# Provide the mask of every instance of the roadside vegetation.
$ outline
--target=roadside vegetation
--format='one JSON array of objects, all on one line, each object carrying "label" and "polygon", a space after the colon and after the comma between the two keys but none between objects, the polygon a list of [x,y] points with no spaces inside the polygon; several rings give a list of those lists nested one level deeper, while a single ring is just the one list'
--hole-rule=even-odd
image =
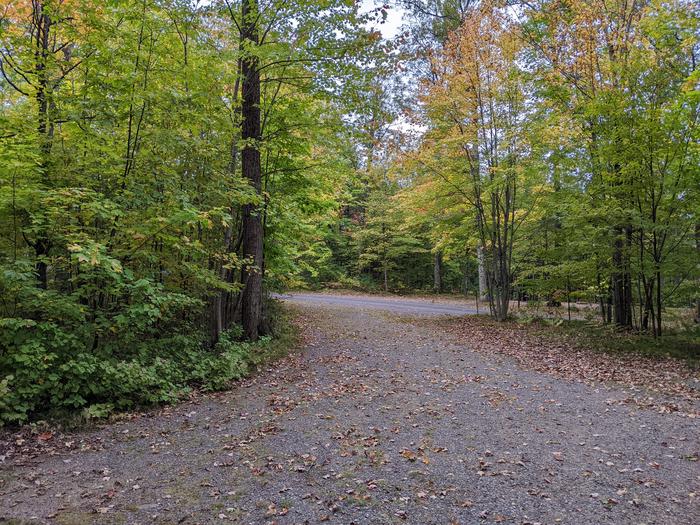
[{"label": "roadside vegetation", "polygon": [[[254,342],[241,340],[241,329],[235,327],[224,333],[213,347],[205,347],[196,339],[198,331],[192,326],[188,333],[180,333],[165,337],[148,338],[144,333],[134,334],[129,341],[114,341],[117,346],[109,353],[88,352],[79,343],[80,328],[76,326],[66,333],[47,323],[35,327],[26,325],[23,332],[10,332],[18,349],[2,364],[15,372],[0,381],[0,412],[5,423],[23,422],[30,418],[37,420],[49,420],[69,426],[107,417],[118,412],[139,410],[184,399],[196,392],[204,393],[225,390],[237,381],[249,376],[258,368],[285,355],[297,345],[297,329],[289,309],[271,300],[267,307],[270,315],[267,335]],[[43,347],[30,341],[37,331],[42,334]]]},{"label": "roadside vegetation", "polygon": [[[0,7],[0,424],[17,424],[51,411],[83,411],[92,417],[138,406],[175,401],[192,389],[216,390],[243,376],[265,355],[280,315],[265,308],[268,292],[300,287],[468,295],[499,323],[511,320],[514,304],[529,305],[522,316],[538,317],[541,304],[562,320],[589,320],[566,328],[588,332],[592,346],[614,331],[612,340],[694,357],[694,321],[700,321],[700,19],[692,1],[542,0],[515,2],[496,0],[398,0],[390,5],[338,0],[93,1],[11,0]],[[392,39],[381,34],[390,12],[401,7],[403,26]]]}]

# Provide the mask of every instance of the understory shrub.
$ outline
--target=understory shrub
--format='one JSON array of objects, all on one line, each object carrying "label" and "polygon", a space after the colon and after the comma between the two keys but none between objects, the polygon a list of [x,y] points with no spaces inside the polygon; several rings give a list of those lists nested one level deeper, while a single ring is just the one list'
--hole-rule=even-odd
[{"label": "understory shrub", "polygon": [[31,268],[14,265],[0,270],[0,293],[2,297],[0,325],[0,425],[23,422],[34,416],[56,411],[84,409],[90,417],[103,416],[114,410],[174,401],[195,387],[205,390],[219,390],[248,373],[266,339],[254,345],[238,341],[242,332],[237,326],[223,334],[214,348],[204,343],[206,336],[196,322],[204,307],[203,302],[180,293],[170,292],[157,283],[144,279],[135,280],[121,275],[118,282],[105,282],[104,291],[112,297],[106,305],[91,304],[79,295],[39,289],[28,282],[34,279]]}]

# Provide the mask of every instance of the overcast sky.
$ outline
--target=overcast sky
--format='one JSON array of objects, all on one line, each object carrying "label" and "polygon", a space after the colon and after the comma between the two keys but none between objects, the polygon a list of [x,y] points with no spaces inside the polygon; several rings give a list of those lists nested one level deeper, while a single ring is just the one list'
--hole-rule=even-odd
[{"label": "overcast sky", "polygon": [[389,39],[395,36],[399,31],[402,22],[403,10],[400,6],[398,6],[396,1],[389,0],[385,1],[377,0],[362,0],[362,10],[366,12],[377,6],[377,7],[386,4],[390,5],[390,9],[387,10],[388,14],[386,22],[382,24],[379,24],[375,27],[380,30],[385,39]]}]

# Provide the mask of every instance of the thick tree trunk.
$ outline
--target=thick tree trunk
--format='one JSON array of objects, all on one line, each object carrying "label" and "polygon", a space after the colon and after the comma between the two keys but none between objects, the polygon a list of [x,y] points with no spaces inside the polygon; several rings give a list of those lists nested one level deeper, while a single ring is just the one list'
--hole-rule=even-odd
[{"label": "thick tree trunk", "polygon": [[[258,0],[244,0],[242,4],[241,45],[245,54],[241,65],[242,79],[242,116],[241,137],[244,144],[241,154],[243,176],[255,190],[256,195],[261,195],[262,176],[259,143],[261,139],[260,84],[260,75],[257,58],[254,54],[259,39],[257,24]],[[242,275],[243,288],[242,295],[242,323],[245,336],[252,341],[258,338],[262,312],[263,231],[261,215],[257,202],[243,206],[243,258],[248,261],[243,268]]]},{"label": "thick tree trunk", "polygon": [[435,293],[442,293],[443,289],[443,257],[441,251],[437,251],[434,256],[434,289]]}]

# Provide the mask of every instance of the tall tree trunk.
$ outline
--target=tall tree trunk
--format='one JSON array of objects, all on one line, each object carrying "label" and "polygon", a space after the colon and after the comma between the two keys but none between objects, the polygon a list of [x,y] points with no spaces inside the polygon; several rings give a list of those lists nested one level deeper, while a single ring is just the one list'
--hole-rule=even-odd
[{"label": "tall tree trunk", "polygon": [[[50,155],[54,130],[53,118],[50,113],[51,105],[50,100],[50,84],[47,71],[50,45],[50,36],[52,21],[50,16],[45,9],[44,2],[37,1],[33,3],[33,22],[36,31],[35,72],[37,80],[37,86],[36,97],[38,113],[37,131],[41,146],[41,158],[40,163],[44,184],[49,184]],[[36,271],[40,287],[46,289],[48,285],[48,267],[45,259],[48,255],[51,247],[51,242],[47,237],[45,231],[40,231],[33,245],[37,260],[36,265]]]},{"label": "tall tree trunk", "polygon": [[[257,0],[244,0],[242,4],[241,45],[244,54],[241,65],[242,81],[242,114],[241,137],[244,144],[241,154],[243,176],[254,189],[257,196],[261,195],[262,175],[260,149],[261,132],[260,89],[260,75],[256,53],[259,38],[257,25],[259,5]],[[247,263],[243,266],[242,277],[243,286],[242,299],[242,323],[245,336],[252,341],[258,338],[262,312],[263,231],[261,214],[257,202],[243,206],[243,256]]]},{"label": "tall tree trunk", "polygon": [[[480,238],[478,242],[476,251],[477,255],[478,275],[478,288],[479,300],[486,302],[491,295],[488,282],[485,264],[484,242],[485,238],[484,226],[480,215],[477,215],[477,229],[479,230]],[[470,174],[476,186],[480,178],[480,156],[479,147],[478,143],[473,145],[469,150],[470,160]]]},{"label": "tall tree trunk", "polygon": [[[216,296],[214,305],[215,313],[215,322],[213,338],[214,342],[218,341],[222,332],[227,329],[231,320],[226,314],[226,307],[231,298],[230,297],[231,293],[227,291],[220,291]],[[235,177],[238,160],[238,150],[239,132],[234,129],[233,136],[231,142],[229,162],[229,172],[233,179]],[[224,248],[226,255],[231,252],[233,241],[235,209],[233,204],[230,209],[231,215],[231,221],[225,230],[224,241]],[[239,59],[237,69],[237,74],[233,91],[233,110],[238,102],[241,76],[241,62]],[[229,270],[222,264],[219,271],[219,277],[221,281],[226,281]]]},{"label": "tall tree trunk", "polygon": [[434,289],[435,293],[442,293],[443,289],[443,256],[441,251],[436,251],[434,258]]},{"label": "tall tree trunk", "polygon": [[478,280],[478,289],[479,297],[481,301],[487,301],[489,296],[486,272],[484,262],[484,252],[483,248],[480,243],[477,247]]},{"label": "tall tree trunk", "polygon": [[[700,255],[700,222],[695,223],[695,233],[696,249]],[[699,291],[696,300],[696,307],[695,322],[700,324],[700,293]],[[700,286],[695,289],[700,291]]]},{"label": "tall tree trunk", "polygon": [[614,310],[614,318],[616,326],[628,328],[632,326],[632,288],[631,273],[629,267],[629,258],[628,249],[631,236],[631,228],[627,226],[618,230],[614,244],[613,259],[612,291]]}]

